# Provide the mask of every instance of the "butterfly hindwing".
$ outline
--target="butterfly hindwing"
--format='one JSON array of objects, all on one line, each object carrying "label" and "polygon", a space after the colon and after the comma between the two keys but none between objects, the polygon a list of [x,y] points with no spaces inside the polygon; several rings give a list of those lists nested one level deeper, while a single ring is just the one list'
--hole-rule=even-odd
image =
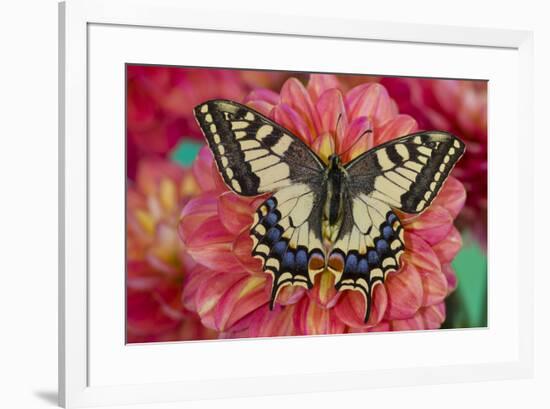
[{"label": "butterfly hindwing", "polygon": [[464,151],[464,143],[454,136],[448,133],[439,131],[420,132],[400,138],[376,147],[361,155],[345,166],[349,176],[351,193],[352,197],[362,193],[373,199],[386,203],[392,207],[407,213],[419,213],[426,209],[437,195],[448,175]]},{"label": "butterfly hindwing", "polygon": [[216,164],[227,186],[240,195],[251,196],[273,191],[314,177],[323,170],[323,163],[303,142],[291,133],[256,111],[235,102],[226,100],[212,100],[195,107],[195,116],[204,133],[215,158]]},{"label": "butterfly hindwing", "polygon": [[[271,308],[280,290],[287,285],[296,285],[311,289],[314,276],[325,268],[325,260],[321,232],[322,203],[319,193],[309,185],[304,183],[296,183],[289,187],[284,188],[275,193],[258,208],[251,230],[251,236],[253,240],[253,248],[252,255],[262,260],[264,270],[272,276],[273,282],[270,305]],[[319,186],[319,182],[312,185]]]},{"label": "butterfly hindwing", "polygon": [[327,267],[335,276],[335,285],[338,290],[352,290],[360,292],[365,300],[365,311],[364,322],[369,320],[373,288],[376,284],[384,282],[389,272],[397,270],[400,264],[400,259],[404,251],[404,230],[398,217],[387,204],[381,202],[368,200],[365,195],[359,195],[347,201],[347,208],[343,215],[341,228],[327,260]]}]

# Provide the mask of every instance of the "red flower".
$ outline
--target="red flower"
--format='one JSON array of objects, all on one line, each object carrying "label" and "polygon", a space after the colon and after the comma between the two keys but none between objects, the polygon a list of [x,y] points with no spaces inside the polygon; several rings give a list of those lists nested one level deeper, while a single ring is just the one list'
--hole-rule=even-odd
[{"label": "red flower", "polygon": [[184,274],[183,260],[186,259],[186,266],[192,266],[192,261],[185,253],[181,242],[177,236],[176,227],[180,210],[191,195],[199,192],[192,173],[174,164],[160,160],[141,161],[137,174],[136,182],[127,189],[127,342],[163,341],[211,338],[215,333],[202,325],[196,314],[183,308],[181,297]]},{"label": "red flower", "polygon": [[[328,270],[316,276],[314,287],[310,291],[300,287],[284,287],[279,294],[273,312],[268,309],[272,278],[261,269],[261,262],[251,256],[252,244],[249,234],[255,210],[264,198],[246,198],[229,191],[221,179],[208,149],[204,147],[192,168],[203,193],[189,201],[182,211],[179,232],[188,253],[196,264],[189,267],[183,294],[184,307],[197,313],[205,326],[220,332],[222,337],[235,337],[318,334],[389,330],[439,328],[445,317],[444,299],[456,287],[456,279],[450,263],[461,246],[461,237],[452,224],[465,201],[464,186],[457,180],[450,176],[441,191],[428,210],[420,215],[401,215],[405,236],[406,249],[400,270],[390,274],[385,284],[375,287],[369,321],[363,322],[365,308],[363,296],[353,291],[337,292],[334,287],[334,277]],[[330,75],[312,75],[306,89],[297,79],[287,79],[279,94],[262,89],[254,90],[245,100],[246,104],[264,114],[291,131],[324,158],[335,152],[342,155],[344,163],[377,145],[415,131],[418,125],[412,117],[398,114],[396,105],[383,86],[374,83],[360,85],[343,94],[336,78]],[[368,128],[374,132],[361,137]]]}]

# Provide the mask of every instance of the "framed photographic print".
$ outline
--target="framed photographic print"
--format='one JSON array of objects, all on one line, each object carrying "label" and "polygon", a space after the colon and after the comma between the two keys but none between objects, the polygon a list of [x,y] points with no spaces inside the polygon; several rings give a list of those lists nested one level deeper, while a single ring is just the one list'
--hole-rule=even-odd
[{"label": "framed photographic print", "polygon": [[190,10],[175,1],[72,1],[60,5],[61,110],[60,165],[61,262],[60,273],[60,400],[65,407],[194,399],[518,377],[529,376],[532,365],[530,296],[532,216],[519,210],[532,202],[530,179],[531,119],[531,36],[529,32],[304,18],[279,22],[268,15],[213,15],[203,10]]}]

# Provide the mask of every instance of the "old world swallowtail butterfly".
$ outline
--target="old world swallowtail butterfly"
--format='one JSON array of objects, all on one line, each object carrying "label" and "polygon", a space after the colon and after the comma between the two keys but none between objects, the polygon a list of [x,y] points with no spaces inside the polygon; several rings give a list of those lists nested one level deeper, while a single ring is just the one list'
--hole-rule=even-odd
[{"label": "old world swallowtail butterfly", "polygon": [[212,100],[196,106],[194,113],[213,154],[219,171],[228,187],[239,195],[250,196],[272,193],[258,208],[250,232],[253,243],[252,255],[262,260],[264,271],[273,277],[270,305],[272,309],[279,292],[284,286],[295,285],[311,289],[316,275],[327,269],[334,274],[336,290],[357,290],[365,297],[365,322],[369,319],[373,289],[376,284],[384,282],[389,272],[398,270],[405,247],[402,224],[393,209],[408,213],[420,213],[428,207],[437,195],[454,165],[464,152],[464,143],[447,132],[435,131],[414,133],[377,146],[343,165],[338,155],[331,155],[327,164],[306,145],[289,131],[252,109],[230,100]]}]

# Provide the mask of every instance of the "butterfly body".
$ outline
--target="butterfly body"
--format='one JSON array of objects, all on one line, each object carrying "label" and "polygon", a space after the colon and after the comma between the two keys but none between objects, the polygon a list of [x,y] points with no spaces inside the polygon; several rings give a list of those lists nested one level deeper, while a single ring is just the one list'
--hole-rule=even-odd
[{"label": "butterfly body", "polygon": [[258,208],[249,232],[253,242],[252,256],[260,259],[265,272],[271,275],[273,280],[270,307],[274,306],[278,294],[284,286],[293,285],[312,288],[316,275],[328,270],[335,276],[335,289],[359,291],[365,298],[365,322],[369,319],[373,287],[384,282],[388,273],[399,269],[401,257],[405,249],[404,230],[394,209],[409,213],[422,213],[436,197],[450,171],[464,151],[464,144],[451,134],[439,131],[421,132],[405,136],[378,146],[343,164],[339,155],[332,154],[326,163],[303,142],[289,131],[254,110],[232,101],[212,100],[195,107],[195,115],[211,149],[219,171],[228,187],[239,195],[250,196],[272,193]]}]

